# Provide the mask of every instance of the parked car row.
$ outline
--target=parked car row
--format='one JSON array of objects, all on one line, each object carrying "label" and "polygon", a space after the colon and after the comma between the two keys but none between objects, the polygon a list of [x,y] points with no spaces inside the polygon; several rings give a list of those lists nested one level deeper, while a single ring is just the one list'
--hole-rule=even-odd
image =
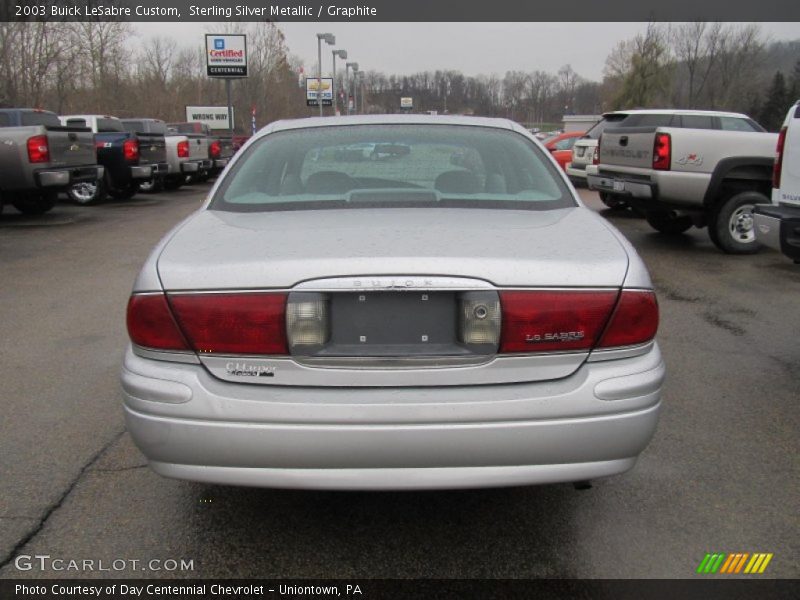
[{"label": "parked car row", "polygon": [[55,206],[59,193],[65,192],[73,202],[83,205],[97,204],[109,196],[118,199],[132,198],[138,191],[155,192],[163,189],[174,190],[188,182],[203,181],[216,176],[222,171],[235,151],[232,137],[218,136],[202,123],[170,123],[150,118],[134,118],[120,119],[114,116],[93,114],[59,115],[42,109],[21,108],[17,109],[0,109],[0,211],[5,204],[10,204],[25,214],[42,214]]}]

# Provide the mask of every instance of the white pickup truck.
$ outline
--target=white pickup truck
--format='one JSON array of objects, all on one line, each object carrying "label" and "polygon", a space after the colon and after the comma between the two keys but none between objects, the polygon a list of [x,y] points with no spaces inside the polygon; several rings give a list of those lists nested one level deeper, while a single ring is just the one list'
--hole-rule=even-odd
[{"label": "white pickup truck", "polygon": [[755,231],[757,240],[762,244],[780,251],[796,263],[800,265],[800,100],[788,112],[779,135],[773,173],[772,204],[757,205],[754,211]]},{"label": "white pickup truck", "polygon": [[681,233],[693,226],[707,227],[712,242],[723,251],[732,254],[749,254],[759,250],[753,224],[753,207],[769,201],[775,146],[778,135],[765,132],[761,126],[744,114],[709,111],[659,110],[632,114],[617,126],[606,128],[599,140],[596,172],[588,175],[588,187],[624,200],[645,215],[649,224],[658,231],[669,234]]}]

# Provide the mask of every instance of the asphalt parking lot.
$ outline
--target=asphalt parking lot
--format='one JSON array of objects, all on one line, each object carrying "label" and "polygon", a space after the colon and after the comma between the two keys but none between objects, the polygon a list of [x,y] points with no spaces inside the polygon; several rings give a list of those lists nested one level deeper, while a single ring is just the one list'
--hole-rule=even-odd
[{"label": "asphalt parking lot", "polygon": [[[126,341],[124,312],[132,281],[152,246],[173,225],[199,206],[208,185],[88,208],[61,204],[42,218],[24,217],[9,209],[0,218],[0,548],[0,577],[130,576],[410,578],[525,577],[690,578],[706,552],[767,552],[775,554],[764,577],[799,578],[800,419],[797,412],[800,395],[800,268],[773,251],[745,257],[721,255],[701,229],[667,239],[632,214],[605,210],[593,192],[581,191],[588,204],[616,224],[638,249],[652,273],[660,301],[662,320],[659,338],[668,368],[662,416],[656,436],[634,470],[580,491],[569,485],[453,492],[379,493],[308,492],[218,487],[163,479],[152,473],[124,430],[117,375]],[[16,554],[100,560],[192,559],[194,571],[141,571],[141,565],[111,572],[23,571],[12,560]]]}]

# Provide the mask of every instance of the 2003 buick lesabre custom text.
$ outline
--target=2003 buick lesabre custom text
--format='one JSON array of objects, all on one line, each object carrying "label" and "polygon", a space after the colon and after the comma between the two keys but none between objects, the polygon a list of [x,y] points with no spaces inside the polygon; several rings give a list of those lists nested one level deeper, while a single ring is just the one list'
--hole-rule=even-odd
[{"label": "2003 buick lesabre custom text", "polygon": [[211,191],[205,206],[178,225],[157,245],[136,280],[126,313],[130,339],[121,375],[127,428],[155,471],[165,476],[223,484],[334,489],[406,489],[496,486],[587,480],[630,470],[655,431],[665,370],[657,342],[658,308],[650,279],[641,259],[618,231],[583,205],[553,159],[528,132],[507,120],[406,115],[309,119],[272,123],[249,141]]}]

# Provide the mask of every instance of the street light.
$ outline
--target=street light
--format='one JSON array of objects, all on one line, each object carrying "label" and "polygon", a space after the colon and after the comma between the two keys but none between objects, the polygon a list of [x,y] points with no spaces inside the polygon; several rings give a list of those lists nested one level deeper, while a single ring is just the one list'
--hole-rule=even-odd
[{"label": "street light", "polygon": [[332,88],[333,99],[334,115],[336,115],[337,109],[336,79],[336,69],[335,65],[337,56],[342,59],[347,60],[347,51],[343,49],[332,50],[332,59],[333,71],[332,69],[333,77],[332,82],[333,90]]},{"label": "street light", "polygon": [[[348,69],[352,69],[354,74],[355,79],[355,73],[358,72],[359,66],[358,62],[347,62],[346,65],[346,82],[349,84]],[[350,105],[349,101],[350,89],[349,85],[348,86],[347,111],[348,116],[350,113]]]},{"label": "street light", "polygon": [[319,106],[319,115],[323,116],[322,94],[321,79],[322,72],[321,68],[321,44],[323,40],[330,45],[335,45],[335,36],[330,33],[317,33],[318,43],[318,78],[317,99]]}]

